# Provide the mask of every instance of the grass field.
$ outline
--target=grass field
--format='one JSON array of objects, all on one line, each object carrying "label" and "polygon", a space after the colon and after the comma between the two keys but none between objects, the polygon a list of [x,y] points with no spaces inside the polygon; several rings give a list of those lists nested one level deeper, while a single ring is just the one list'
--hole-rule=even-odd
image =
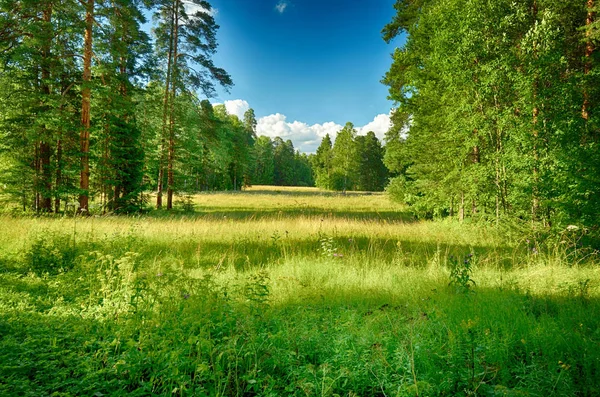
[{"label": "grass field", "polygon": [[407,211],[380,194],[352,193],[341,195],[308,188],[271,188],[258,186],[243,192],[202,194],[183,204],[190,211],[156,212],[140,217],[0,217],[0,396],[472,396],[600,396],[600,268],[596,255],[576,248],[577,231],[565,231],[553,244],[491,225],[448,222],[416,222]]}]

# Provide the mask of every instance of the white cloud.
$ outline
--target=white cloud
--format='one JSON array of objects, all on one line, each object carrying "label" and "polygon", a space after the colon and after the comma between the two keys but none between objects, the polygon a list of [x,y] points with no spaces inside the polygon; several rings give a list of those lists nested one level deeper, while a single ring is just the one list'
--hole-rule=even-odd
[{"label": "white cloud", "polygon": [[289,2],[286,0],[280,0],[278,4],[275,7],[275,8],[278,12],[282,14],[286,10],[289,5]]},{"label": "white cloud", "polygon": [[327,134],[333,139],[342,126],[332,122],[310,125],[299,121],[287,122],[286,116],[279,113],[263,117],[257,120],[257,134],[274,138],[278,136],[285,140],[291,139],[294,144],[294,147],[302,152],[310,153],[316,151],[323,137]]},{"label": "white cloud", "polygon": [[[188,0],[184,0],[183,2],[185,9],[186,13],[190,16],[194,15],[198,12],[207,12],[208,10],[202,6],[194,3]],[[218,11],[217,9],[213,8],[212,7],[208,13],[212,16],[214,17],[217,15]]]},{"label": "white cloud", "polygon": [[379,140],[383,140],[387,132],[391,127],[392,123],[391,122],[390,114],[380,114],[375,117],[373,121],[364,126],[365,127],[356,128],[359,135],[366,135],[369,131],[373,131]]},{"label": "white cloud", "polygon": [[[337,133],[344,127],[334,122],[328,122],[310,125],[306,123],[298,121],[288,122],[287,117],[281,113],[278,113],[258,118],[257,123],[257,135],[263,135],[271,138],[280,137],[285,140],[290,139],[293,143],[295,148],[305,153],[314,153],[325,136],[328,133],[333,142]],[[379,114],[369,123],[362,127],[354,126],[359,135],[365,135],[372,130],[381,141],[385,135],[391,126],[390,114]],[[239,99],[224,102],[226,109],[229,114],[236,115],[242,120],[244,114],[250,107],[249,102]]]},{"label": "white cloud", "polygon": [[236,115],[240,120],[243,120],[245,112],[250,109],[249,103],[244,100],[236,99],[238,100],[232,100],[223,102],[228,113],[232,115]]}]

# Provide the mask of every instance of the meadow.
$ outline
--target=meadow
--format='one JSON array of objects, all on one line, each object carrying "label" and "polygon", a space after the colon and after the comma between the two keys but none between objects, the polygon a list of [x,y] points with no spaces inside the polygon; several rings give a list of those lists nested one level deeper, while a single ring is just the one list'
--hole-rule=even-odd
[{"label": "meadow", "polygon": [[0,216],[0,396],[439,396],[599,396],[600,388],[600,258],[578,244],[582,231],[572,227],[550,239],[519,227],[500,227],[482,222],[416,221],[403,206],[390,202],[384,194],[350,193],[344,195],[307,188],[273,188],[257,186],[238,193],[209,193],[181,199],[177,212],[154,212],[141,216],[38,217]]}]

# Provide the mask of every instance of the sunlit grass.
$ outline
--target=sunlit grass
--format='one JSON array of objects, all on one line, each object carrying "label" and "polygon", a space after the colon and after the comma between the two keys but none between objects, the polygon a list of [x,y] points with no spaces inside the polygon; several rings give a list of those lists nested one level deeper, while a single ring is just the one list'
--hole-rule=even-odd
[{"label": "sunlit grass", "polygon": [[[191,395],[405,396],[424,395],[594,395],[600,372],[600,269],[595,255],[575,253],[568,235],[556,245],[542,244],[488,225],[417,221],[382,194],[334,194],[307,188],[254,187],[245,192],[204,194],[193,197],[195,212],[156,213],[140,217],[0,217],[0,379],[0,395]],[[468,262],[467,284],[451,277],[453,267]]]}]

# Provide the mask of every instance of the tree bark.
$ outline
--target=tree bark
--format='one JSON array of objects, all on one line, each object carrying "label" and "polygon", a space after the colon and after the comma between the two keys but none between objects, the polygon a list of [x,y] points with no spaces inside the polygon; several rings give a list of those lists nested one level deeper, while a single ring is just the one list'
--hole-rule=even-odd
[{"label": "tree bark", "polygon": [[[539,171],[538,166],[539,162],[538,141],[539,137],[538,124],[539,109],[534,103],[533,114],[533,131],[532,131],[534,143],[533,144],[533,158],[534,162],[533,169],[532,201],[532,221],[536,221],[538,217],[539,209]],[[536,97],[534,87],[534,102]]]},{"label": "tree bark", "polygon": [[[56,188],[59,188],[62,184],[62,140],[60,136],[57,141],[56,164]],[[57,191],[55,194],[55,202],[54,211],[57,215],[60,211],[60,207],[61,201],[59,192]]]},{"label": "tree bark", "polygon": [[[586,30],[585,37],[586,35],[586,48],[585,52],[584,75],[587,76],[590,74],[592,66],[592,57],[595,47],[591,38],[591,26],[593,23],[595,18],[594,7],[594,0],[587,0],[587,7]],[[583,93],[584,99],[582,107],[582,117],[585,121],[589,121],[589,109],[590,105],[589,100],[589,93],[587,89],[587,82],[585,83]]]},{"label": "tree bark", "polygon": [[165,91],[163,103],[163,112],[162,129],[161,144],[159,158],[159,170],[158,179],[156,208],[161,210],[162,206],[163,185],[164,179],[164,172],[165,152],[167,129],[167,125],[169,110],[170,86],[172,78],[173,41],[174,35],[174,25],[175,23],[174,18],[175,14],[173,8],[171,11],[171,29],[169,37],[169,45],[167,65],[167,71],[165,85]]},{"label": "tree bark", "polygon": [[[532,116],[532,127],[533,149],[533,155],[532,186],[532,223],[538,220],[540,203],[539,205],[539,154],[538,148],[539,134],[538,126],[539,108],[537,103],[538,95],[538,79],[537,74],[535,71],[532,92],[532,101],[533,105]],[[532,11],[534,21],[536,21],[538,12],[537,2],[534,0]],[[537,56],[537,44],[534,40],[533,45],[533,55],[535,59]]]},{"label": "tree bark", "polygon": [[[39,160],[41,180],[41,197],[39,203],[41,212],[52,212],[52,184],[51,153],[50,134],[46,127],[42,127],[39,148]],[[51,24],[53,9],[50,3],[45,10],[44,8],[42,19],[45,24],[44,41],[42,48],[41,75],[41,92],[44,99],[49,100],[51,92],[50,84],[49,82],[51,75],[50,69],[51,33],[49,25]],[[47,108],[46,104],[42,103],[43,108]]]},{"label": "tree bark", "polygon": [[[481,158],[480,149],[479,145],[474,145],[472,154],[473,156],[472,160],[473,164],[478,164],[481,162]],[[477,198],[476,196],[472,198],[471,209],[471,213],[472,215],[476,215],[477,211]],[[476,129],[474,129],[474,134],[477,138],[478,142],[479,140],[479,131]],[[475,179],[475,185],[477,185],[479,180]]]},{"label": "tree bark", "polygon": [[90,111],[91,105],[91,71],[92,49],[92,32],[94,13],[94,0],[88,0],[86,4],[86,26],[84,40],[83,77],[82,100],[82,108],[81,121],[82,127],[80,135],[81,164],[80,177],[80,191],[78,212],[88,213],[89,209],[89,178],[90,174],[89,163],[90,135],[91,119]]},{"label": "tree bark", "polygon": [[179,20],[179,0],[175,0],[174,15],[173,55],[173,66],[171,91],[171,100],[169,116],[169,139],[168,158],[167,181],[167,209],[171,210],[173,206],[174,178],[175,144],[175,109],[176,87],[177,78],[178,46]]}]

